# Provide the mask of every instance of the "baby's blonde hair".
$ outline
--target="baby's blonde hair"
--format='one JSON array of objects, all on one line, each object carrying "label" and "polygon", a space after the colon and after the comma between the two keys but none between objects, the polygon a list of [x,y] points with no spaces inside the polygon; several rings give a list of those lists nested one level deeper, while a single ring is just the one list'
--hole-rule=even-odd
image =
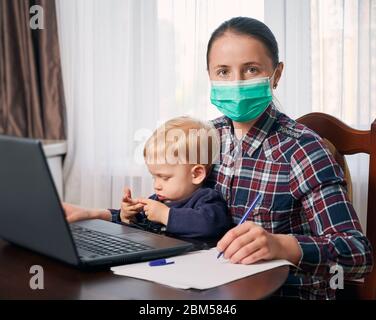
[{"label": "baby's blonde hair", "polygon": [[180,116],[172,119],[166,122],[154,131],[152,135],[146,142],[144,148],[144,156],[146,163],[155,164],[203,164],[209,172],[212,165],[218,160],[219,150],[219,136],[217,130],[208,123],[186,116]]}]

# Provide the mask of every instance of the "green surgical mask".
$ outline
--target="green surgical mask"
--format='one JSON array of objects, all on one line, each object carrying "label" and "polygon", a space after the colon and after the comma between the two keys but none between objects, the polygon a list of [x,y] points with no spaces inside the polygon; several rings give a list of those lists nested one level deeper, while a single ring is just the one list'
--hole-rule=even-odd
[{"label": "green surgical mask", "polygon": [[237,122],[247,122],[255,119],[261,115],[266,109],[272,100],[272,94],[270,86],[270,78],[266,77],[248,80],[230,81],[211,81],[211,101],[219,110],[222,113],[231,119]]}]

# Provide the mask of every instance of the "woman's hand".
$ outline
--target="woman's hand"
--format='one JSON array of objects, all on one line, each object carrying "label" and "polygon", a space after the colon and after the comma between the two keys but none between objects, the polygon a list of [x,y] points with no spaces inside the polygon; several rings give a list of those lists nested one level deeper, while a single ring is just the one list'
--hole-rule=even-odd
[{"label": "woman's hand", "polygon": [[166,226],[167,226],[169,216],[169,212],[170,208],[164,204],[158,201],[150,199],[140,199],[140,201],[144,203],[144,210],[147,217],[150,221],[161,223]]},{"label": "woman's hand", "polygon": [[67,203],[62,203],[63,207],[68,222],[71,223],[83,220],[94,219],[99,219],[111,221],[111,213],[107,210],[96,210],[84,208],[79,206]]},{"label": "woman's hand", "polygon": [[255,263],[261,260],[285,259],[296,265],[300,261],[301,255],[301,250],[297,241],[293,236],[278,234],[273,234],[268,232],[264,229],[253,222],[248,221],[237,226],[227,232],[223,238],[218,242],[217,246],[218,252],[224,252],[224,257],[233,263],[250,264]]},{"label": "woman's hand", "polygon": [[137,199],[132,199],[131,194],[131,192],[129,188],[125,188],[123,197],[121,205],[120,218],[122,222],[130,223],[130,222],[135,215],[143,210],[144,204],[142,203]]}]

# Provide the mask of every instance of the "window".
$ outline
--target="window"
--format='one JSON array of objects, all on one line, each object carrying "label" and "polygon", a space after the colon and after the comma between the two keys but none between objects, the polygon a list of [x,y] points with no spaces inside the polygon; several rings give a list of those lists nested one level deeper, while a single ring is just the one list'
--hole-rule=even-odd
[{"label": "window", "polygon": [[[186,0],[182,1],[166,0],[158,0],[158,13],[159,63],[162,75],[166,79],[160,79],[160,91],[162,95],[161,106],[162,119],[169,118],[172,112],[176,115],[187,114],[212,119],[221,115],[210,103],[209,97],[210,89],[209,82],[206,71],[206,53],[207,43],[213,31],[223,22],[233,17],[240,16],[248,16],[264,21],[264,0],[233,0],[229,6],[229,0]],[[175,92],[175,96],[170,95]]]}]

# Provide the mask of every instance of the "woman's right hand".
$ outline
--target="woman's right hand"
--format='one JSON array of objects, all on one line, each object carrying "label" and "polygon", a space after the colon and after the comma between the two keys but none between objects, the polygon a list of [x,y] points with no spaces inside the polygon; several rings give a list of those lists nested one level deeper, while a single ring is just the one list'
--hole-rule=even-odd
[{"label": "woman's right hand", "polygon": [[135,215],[143,210],[144,204],[139,201],[138,199],[132,199],[131,194],[131,192],[129,188],[125,188],[123,197],[121,205],[120,218],[122,222],[124,222],[129,223]]},{"label": "woman's right hand", "polygon": [[107,210],[96,210],[84,208],[79,206],[67,203],[63,203],[63,208],[65,212],[66,218],[69,223],[71,223],[83,220],[94,219],[111,220],[111,213]]}]

